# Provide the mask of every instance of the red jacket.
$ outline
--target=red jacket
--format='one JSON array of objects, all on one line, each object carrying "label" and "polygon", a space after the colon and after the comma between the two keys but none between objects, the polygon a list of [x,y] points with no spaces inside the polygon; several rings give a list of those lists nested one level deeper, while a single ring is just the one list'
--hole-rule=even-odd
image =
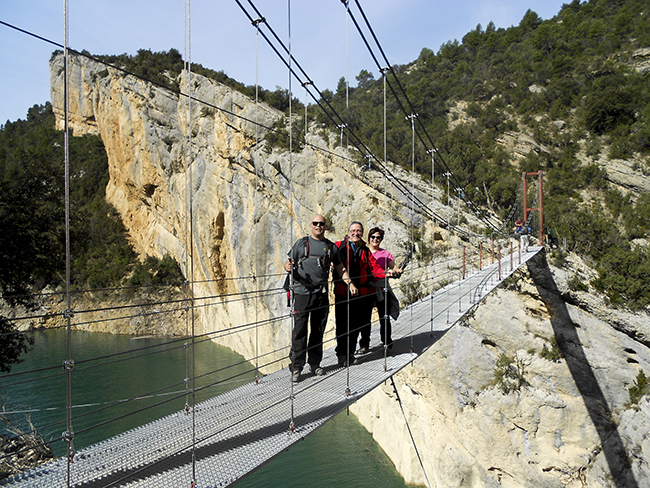
[{"label": "red jacket", "polygon": [[[385,272],[377,263],[372,253],[367,247],[363,240],[360,241],[353,251],[351,246],[348,245],[348,236],[342,241],[334,243],[338,249],[340,259],[347,271],[353,282],[358,289],[361,296],[375,293],[375,287],[371,286],[372,281],[376,278],[385,278]],[[335,285],[334,290],[335,295],[346,296],[348,287],[334,269],[334,281]]]}]

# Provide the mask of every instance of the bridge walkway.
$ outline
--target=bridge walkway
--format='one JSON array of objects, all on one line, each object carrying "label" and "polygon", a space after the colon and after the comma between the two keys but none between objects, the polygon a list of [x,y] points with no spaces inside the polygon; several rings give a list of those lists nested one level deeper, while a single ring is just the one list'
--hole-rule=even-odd
[{"label": "bridge walkway", "polygon": [[[536,254],[542,248],[532,246],[527,253],[513,255],[514,266],[510,266],[510,257],[502,257],[500,277],[498,261],[462,280],[456,281],[402,310],[399,319],[392,324],[395,344],[384,369],[384,355],[379,340],[379,330],[373,330],[371,352],[348,369],[339,367],[333,348],[326,349],[322,365],[327,374],[319,377],[307,374],[294,387],[291,401],[290,372],[287,368],[265,376],[257,383],[247,384],[196,405],[194,416],[181,411],[111,438],[79,451],[70,465],[64,457],[0,483],[6,486],[62,488],[73,487],[145,487],[150,488],[191,487],[212,488],[229,486],[296,443],[408,365],[432,345],[516,269]],[[289,428],[292,408],[294,423],[293,431]],[[349,374],[350,391],[346,392]]]}]

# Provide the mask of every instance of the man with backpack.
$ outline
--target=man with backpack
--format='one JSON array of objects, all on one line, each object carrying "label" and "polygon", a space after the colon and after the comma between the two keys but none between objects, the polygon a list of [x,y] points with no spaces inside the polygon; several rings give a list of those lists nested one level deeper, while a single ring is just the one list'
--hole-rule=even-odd
[{"label": "man with backpack", "polygon": [[524,224],[520,226],[517,232],[519,236],[520,240],[520,247],[524,252],[528,252],[529,242],[529,237],[530,229],[525,222]]},{"label": "man with backpack", "polygon": [[[338,274],[350,288],[350,293],[353,297],[358,292],[341,261],[335,245],[325,237],[326,219],[321,215],[314,215],[310,225],[310,235],[297,240],[288,254],[288,258],[284,266],[285,270],[293,275],[294,319],[290,357],[293,383],[299,381],[304,366],[308,361],[312,373],[318,376],[324,375],[324,371],[320,364],[323,354],[323,337],[329,313],[328,283],[331,264],[335,268]],[[308,322],[311,329],[308,338]]]}]

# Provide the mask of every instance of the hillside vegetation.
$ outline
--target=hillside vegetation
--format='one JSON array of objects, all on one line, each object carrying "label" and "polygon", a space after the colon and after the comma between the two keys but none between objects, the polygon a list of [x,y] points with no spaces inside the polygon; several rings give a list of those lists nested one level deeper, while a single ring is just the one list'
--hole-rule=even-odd
[{"label": "hillside vegetation", "polygon": [[[650,171],[650,87],[648,70],[639,67],[640,52],[650,47],[650,4],[643,0],[593,0],[583,3],[576,0],[564,6],[555,18],[545,21],[529,10],[518,26],[497,30],[492,22],[484,29],[480,25],[461,40],[445,43],[436,54],[426,47],[415,62],[394,68],[415,110],[445,162],[465,190],[467,197],[480,206],[490,206],[504,217],[516,201],[521,187],[521,172],[544,171],[544,218],[561,237],[567,238],[568,249],[587,256],[601,275],[592,285],[606,293],[613,304],[639,309],[650,305],[650,291],[645,285],[650,278],[650,260],[646,249],[631,246],[631,240],[647,237],[650,221],[650,194],[630,192],[610,182],[606,169],[609,159],[631,159],[633,168],[646,174]],[[347,123],[366,141],[375,154],[383,155],[383,82],[364,69],[357,76],[358,85],[350,90],[349,112],[346,108],[345,79],[340,81],[336,93],[326,92],[325,97],[342,114],[348,113]],[[411,168],[411,128],[390,89],[388,93],[388,158]],[[532,151],[524,157],[517,157],[499,142],[506,134],[525,133],[549,151]],[[425,177],[431,177],[431,158],[418,140],[416,144],[416,169]],[[337,128],[323,115],[318,120],[335,132]],[[435,172],[440,175],[447,169],[438,167]]]},{"label": "hillside vegetation", "polygon": [[[26,120],[6,123],[0,130],[0,255],[0,289],[3,299],[10,304],[32,305],[33,294],[48,286],[57,289],[65,284],[66,255],[65,242],[64,163],[64,133],[56,130],[51,104],[37,105],[29,109]],[[160,260],[151,257],[141,263],[128,241],[125,228],[116,212],[105,200],[105,191],[109,176],[106,152],[99,136],[70,137],[70,207],[71,283],[73,290],[160,284],[178,284],[182,278],[176,262],[168,256]],[[26,337],[11,332],[12,324],[0,315],[0,371],[7,371],[15,360],[29,346]]]}]

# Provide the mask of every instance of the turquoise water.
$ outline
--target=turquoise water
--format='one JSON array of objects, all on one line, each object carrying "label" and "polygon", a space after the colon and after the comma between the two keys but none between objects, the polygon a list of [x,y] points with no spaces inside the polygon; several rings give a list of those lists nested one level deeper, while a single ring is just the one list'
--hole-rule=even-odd
[{"label": "turquoise water", "polygon": [[[153,338],[137,338],[107,334],[72,331],[72,354],[75,364],[72,379],[73,426],[77,450],[127,430],[182,409],[186,400],[184,380],[189,362],[184,340]],[[315,488],[337,486],[402,488],[406,486],[388,458],[354,417],[343,412],[308,437],[237,484],[237,488],[307,486]],[[5,400],[5,408],[10,411],[31,410],[31,420],[47,441],[56,438],[66,429],[66,378],[61,366],[67,355],[65,331],[39,331],[34,333],[35,346],[22,363],[13,367],[11,374],[39,369],[37,373],[12,376],[0,375],[0,390]],[[195,395],[198,402],[254,379],[253,367],[238,355],[209,341],[197,341],[194,346],[196,387],[204,388]],[[56,455],[65,454],[66,445],[62,441],[54,440],[52,446]],[[9,416],[13,421],[24,426],[24,414]],[[101,360],[90,360],[102,356]]]}]

